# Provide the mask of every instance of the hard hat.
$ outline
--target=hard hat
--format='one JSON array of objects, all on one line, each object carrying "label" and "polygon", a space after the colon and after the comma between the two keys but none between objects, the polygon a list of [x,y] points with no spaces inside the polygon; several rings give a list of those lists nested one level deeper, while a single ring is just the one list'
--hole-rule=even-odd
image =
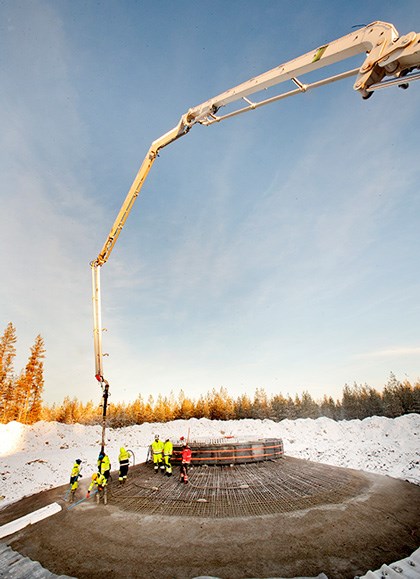
[{"label": "hard hat", "polygon": [[155,436],[155,440],[158,440],[159,439],[159,435],[157,433]]},{"label": "hard hat", "polygon": [[75,462],[78,464],[82,464],[80,463],[82,462],[81,459],[77,459]]}]

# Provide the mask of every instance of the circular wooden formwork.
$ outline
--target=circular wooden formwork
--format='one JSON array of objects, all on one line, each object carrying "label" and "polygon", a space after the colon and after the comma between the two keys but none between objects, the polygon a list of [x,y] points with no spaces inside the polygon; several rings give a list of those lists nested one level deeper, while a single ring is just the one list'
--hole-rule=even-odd
[{"label": "circular wooden formwork", "polygon": [[[254,440],[240,441],[234,438],[230,441],[226,439],[213,442],[202,442],[194,441],[188,444],[192,451],[191,464],[194,466],[203,466],[244,464],[271,460],[283,457],[284,453],[283,440],[278,438],[267,438]],[[174,445],[172,461],[174,465],[180,465],[183,444]]]}]

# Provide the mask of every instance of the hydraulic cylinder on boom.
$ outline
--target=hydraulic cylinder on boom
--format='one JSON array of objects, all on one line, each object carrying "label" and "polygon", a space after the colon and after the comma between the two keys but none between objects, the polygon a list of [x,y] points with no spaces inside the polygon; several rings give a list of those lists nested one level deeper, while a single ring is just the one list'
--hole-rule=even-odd
[{"label": "hydraulic cylinder on boom", "polygon": [[[91,262],[92,274],[94,330],[95,375],[102,388],[103,408],[102,431],[102,448],[105,448],[105,435],[109,384],[104,377],[103,366],[100,277],[100,269],[107,261],[146,179],[149,172],[160,150],[188,133],[194,124],[209,125],[260,107],[356,75],[353,87],[365,99],[369,98],[375,91],[397,85],[405,90],[413,80],[420,80],[420,33],[411,32],[400,37],[393,24],[377,21],[371,24],[280,65],[188,110],[181,118],[175,127],[152,143],[131,186],[101,250],[96,259]],[[349,70],[305,84],[300,77],[353,57],[363,53],[364,59],[360,66]],[[259,100],[251,100],[251,95],[256,95],[264,90],[286,82],[291,83],[293,87],[271,97]],[[218,113],[223,109],[223,114]]]}]

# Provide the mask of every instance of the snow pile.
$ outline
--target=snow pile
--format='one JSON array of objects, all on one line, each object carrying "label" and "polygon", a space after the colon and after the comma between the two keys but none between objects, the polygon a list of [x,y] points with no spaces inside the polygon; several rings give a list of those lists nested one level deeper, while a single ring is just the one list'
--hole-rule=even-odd
[{"label": "snow pile", "polygon": [[411,414],[394,419],[382,417],[373,417],[362,420],[356,420],[335,422],[326,418],[320,418],[316,420],[300,420],[292,421],[286,420],[281,423],[281,435],[284,441],[286,454],[317,462],[401,478],[420,485],[420,414]]},{"label": "snow pile", "polygon": [[[107,429],[106,449],[114,469],[118,468],[119,447],[123,445],[134,452],[136,463],[145,462],[148,448],[156,433],[162,438],[168,437],[175,442],[182,436],[193,439],[218,439],[229,436],[248,439],[276,437],[283,439],[286,455],[332,465],[350,468],[404,479],[420,485],[420,414],[412,414],[393,419],[375,417],[359,420],[336,422],[328,418],[287,420],[277,423],[270,420],[256,420],[214,421],[206,419],[179,420],[161,424],[146,424],[118,429]],[[98,426],[67,425],[53,422],[39,422],[31,427],[13,422],[6,425],[0,423],[0,506],[5,506],[26,496],[51,488],[68,483],[72,466],[76,458],[82,459],[82,473],[85,479],[96,470],[96,462],[101,442],[102,427]]]}]

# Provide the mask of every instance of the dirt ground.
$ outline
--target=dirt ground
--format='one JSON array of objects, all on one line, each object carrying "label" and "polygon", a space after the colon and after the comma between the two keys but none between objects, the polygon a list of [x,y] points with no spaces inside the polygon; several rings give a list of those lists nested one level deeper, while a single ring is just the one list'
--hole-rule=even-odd
[{"label": "dirt ground", "polygon": [[340,504],[319,505],[305,510],[253,517],[210,519],[191,517],[145,515],[121,510],[112,503],[105,506],[86,501],[69,511],[63,499],[67,487],[59,487],[22,500],[0,511],[0,525],[55,501],[63,506],[61,512],[3,539],[14,550],[37,561],[54,574],[64,574],[81,579],[122,578],[185,579],[206,575],[227,579],[315,576],[323,572],[331,579],[349,579],[410,555],[419,545],[420,486],[387,477],[352,471],[360,481],[360,493]]}]

